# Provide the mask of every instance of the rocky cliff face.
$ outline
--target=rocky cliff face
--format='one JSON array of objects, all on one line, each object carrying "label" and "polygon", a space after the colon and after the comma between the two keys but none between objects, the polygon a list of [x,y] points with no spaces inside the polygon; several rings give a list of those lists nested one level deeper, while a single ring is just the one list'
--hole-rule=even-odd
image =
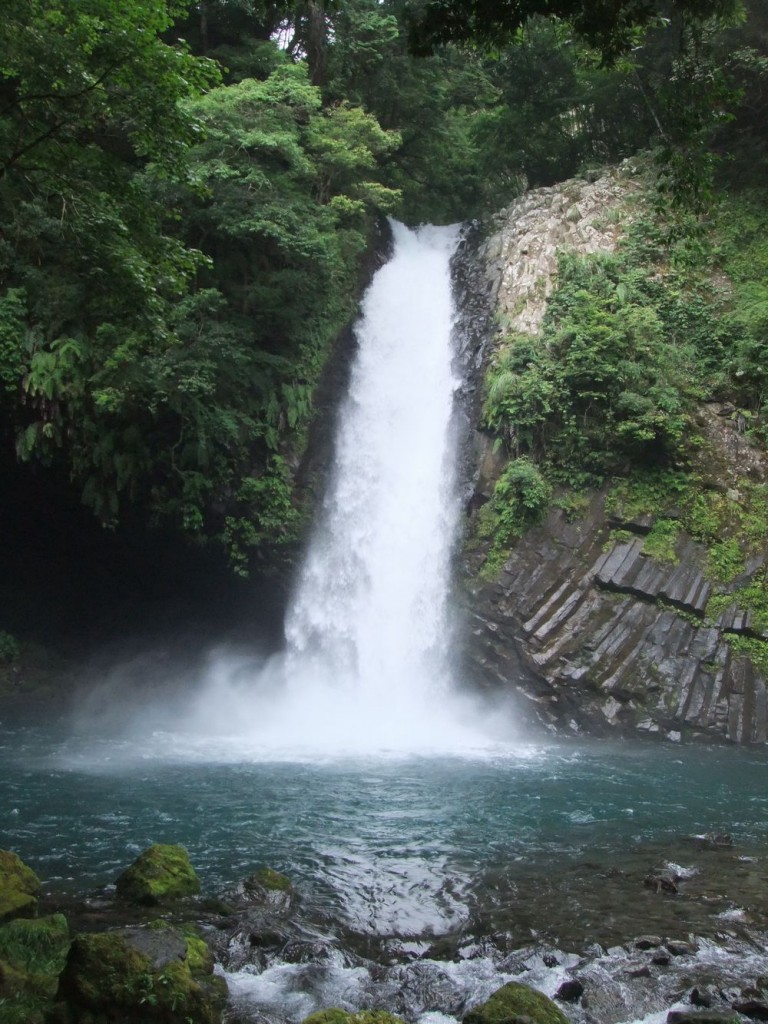
[{"label": "rocky cliff face", "polygon": [[[739,588],[756,583],[764,587],[766,553],[756,555],[730,587],[720,587],[719,614],[712,613],[713,582],[707,577],[707,550],[680,530],[672,553],[662,560],[647,553],[646,540],[654,522],[652,516],[628,517],[606,505],[606,492],[593,493],[577,519],[556,508],[514,546],[497,580],[482,583],[478,571],[486,552],[477,546],[465,553],[468,630],[468,671],[487,688],[517,694],[521,716],[555,731],[576,734],[653,734],[675,741],[691,737],[765,743],[768,733],[766,681],[733,641],[738,637],[765,639],[737,598]],[[594,181],[573,181],[527,194],[498,216],[495,233],[480,247],[486,287],[500,329],[536,333],[554,283],[558,249],[569,248],[585,253],[612,250],[633,211],[640,184],[629,164]],[[700,470],[708,486],[738,499],[742,482],[768,481],[768,459],[749,442],[727,408],[710,404],[700,409],[697,428],[705,440]],[[473,508],[488,498],[503,462],[480,432],[475,435]],[[663,513],[674,519],[674,508]]]}]

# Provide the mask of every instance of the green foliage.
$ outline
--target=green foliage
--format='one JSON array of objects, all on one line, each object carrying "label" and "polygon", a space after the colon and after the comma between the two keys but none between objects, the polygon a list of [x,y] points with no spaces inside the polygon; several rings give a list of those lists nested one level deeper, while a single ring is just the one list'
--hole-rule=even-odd
[{"label": "green foliage", "polygon": [[[297,536],[289,470],[301,450],[320,368],[336,331],[354,314],[362,260],[376,215],[390,211],[414,221],[464,219],[507,201],[527,185],[551,183],[577,171],[661,141],[668,214],[678,195],[704,196],[712,139],[727,140],[728,120],[758,139],[768,71],[759,48],[761,20],[725,31],[733,3],[675,3],[670,32],[645,9],[621,3],[610,20],[590,2],[500,4],[491,16],[464,4],[448,32],[494,38],[493,51],[447,46],[420,60],[407,47],[415,6],[395,0],[357,0],[331,5],[211,0],[200,6],[154,0],[6,0],[0,32],[0,428],[15,444],[17,456],[70,478],[105,525],[115,524],[128,504],[200,541],[213,537],[228,546],[237,571]],[[735,281],[733,295],[718,296],[728,316],[712,317],[700,210],[636,232],[621,257],[565,262],[540,340],[510,339],[491,375],[485,419],[513,454],[540,461],[549,477],[581,486],[638,463],[676,463],[685,447],[686,411],[703,387],[736,401],[750,430],[764,431],[766,303],[761,272],[763,223],[759,197],[751,209],[722,214],[720,261]],[[633,52],[608,70],[590,45],[614,55],[631,43]],[[417,5],[438,27],[452,6]],[[740,237],[749,238],[743,280],[738,271]]]},{"label": "green foliage", "polygon": [[730,638],[730,644],[733,650],[747,657],[755,667],[764,677],[768,677],[768,644],[763,640],[747,636],[735,635]]},{"label": "green foliage", "polygon": [[[681,528],[706,548],[705,575],[716,585],[707,607],[707,619],[714,623],[722,613],[734,605],[751,613],[753,630],[768,631],[768,587],[764,570],[740,582],[749,560],[762,551],[768,534],[768,487],[742,482],[740,489],[726,494],[705,487],[697,475],[654,471],[619,481],[608,495],[605,508],[628,518],[651,513],[656,519],[643,547],[647,554],[666,560],[674,560],[674,542]],[[760,638],[732,638],[734,646],[748,655],[761,670],[768,668],[767,644]],[[674,520],[664,516],[671,508],[675,513]]]},{"label": "green foliage", "polygon": [[42,1024],[48,1017],[58,985],[58,976],[63,968],[70,943],[67,921],[60,913],[49,917],[14,920],[0,927],[0,1017],[5,1024]]},{"label": "green foliage", "polygon": [[743,409],[751,427],[765,437],[765,420],[768,415],[768,281],[768,216],[762,194],[753,190],[726,197],[717,209],[715,226],[720,265],[732,283],[732,291],[724,296],[724,322],[727,332],[721,352],[723,391]]},{"label": "green foliage", "polygon": [[56,979],[63,967],[70,941],[66,918],[61,913],[50,916],[32,919],[18,919],[0,926],[0,959],[23,971],[28,977],[28,985],[35,988],[35,980],[39,987],[47,990],[51,996],[55,993]]},{"label": "green foliage", "polygon": [[[246,546],[283,544],[295,526],[286,473],[275,470],[283,453],[299,448],[312,407],[312,391],[330,341],[354,312],[360,265],[374,216],[398,199],[377,177],[377,167],[400,142],[363,110],[342,102],[326,108],[303,63],[292,63],[272,45],[267,76],[198,94],[216,81],[215,66],[166,41],[171,22],[165,2],[146,0],[117,5],[108,0],[74,0],[65,19],[58,2],[41,2],[24,13],[14,4],[1,31],[16,27],[0,77],[0,171],[0,212],[7,227],[0,242],[0,412],[15,435],[17,458],[64,468],[103,523],[113,525],[127,502],[141,506],[153,521],[168,520],[196,539],[230,540],[239,566]],[[24,142],[38,120],[40,137],[31,151]],[[45,60],[38,60],[41,40],[51,47]]]},{"label": "green foliage", "polygon": [[565,490],[556,496],[552,502],[553,507],[559,508],[563,511],[568,522],[573,522],[583,518],[586,514],[589,508],[590,502],[590,496],[588,492],[583,491]]},{"label": "green foliage", "polygon": [[478,527],[478,536],[491,538],[492,542],[482,573],[485,578],[493,578],[502,566],[512,541],[523,534],[527,529],[542,520],[552,500],[552,488],[538,468],[527,457],[519,457],[509,463],[497,481],[490,501],[481,509]]},{"label": "green foliage", "polygon": [[698,20],[713,16],[734,17],[741,11],[741,4],[733,0],[677,0],[671,5],[658,2],[639,5],[632,0],[616,0],[609,10],[598,0],[505,0],[489,5],[477,0],[428,0],[412,7],[412,33],[415,46],[425,51],[450,41],[468,41],[495,47],[513,37],[530,18],[543,15],[571,22],[573,28],[601,51],[604,60],[610,61],[639,43],[639,30],[669,15],[670,11]]},{"label": "green foliage", "polygon": [[708,551],[707,574],[711,579],[724,584],[730,583],[745,570],[745,560],[742,545],[737,537],[729,537],[713,544]]},{"label": "green foliage", "polygon": [[516,336],[507,339],[489,371],[484,412],[485,426],[502,436],[514,451],[527,453],[551,467],[560,479],[574,484],[598,482],[630,460],[636,463],[667,463],[680,456],[691,403],[702,393],[697,382],[695,353],[673,318],[683,299],[671,294],[621,256],[561,256],[557,289],[548,305],[540,337]]},{"label": "green foliage", "polygon": [[646,514],[665,517],[670,510],[678,507],[688,499],[692,483],[692,476],[683,470],[655,468],[637,468],[630,477],[617,480],[606,497],[605,508],[607,512],[614,513],[627,520],[632,520]]},{"label": "green foliage", "polygon": [[246,477],[236,495],[235,508],[236,514],[226,517],[223,538],[227,547],[233,569],[239,575],[247,575],[250,554],[255,549],[267,550],[295,541],[301,520],[300,514],[292,502],[292,481],[287,466],[280,456],[271,456],[266,470],[260,477]]}]

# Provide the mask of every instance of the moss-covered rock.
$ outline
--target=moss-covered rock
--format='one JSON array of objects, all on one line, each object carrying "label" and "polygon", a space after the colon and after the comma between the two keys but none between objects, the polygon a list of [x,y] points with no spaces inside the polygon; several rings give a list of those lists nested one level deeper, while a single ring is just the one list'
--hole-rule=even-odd
[{"label": "moss-covered rock", "polygon": [[258,870],[246,880],[245,884],[248,885],[256,884],[269,891],[290,892],[292,888],[292,884],[289,878],[285,875],[269,867],[263,867]]},{"label": "moss-covered rock", "polygon": [[269,867],[262,867],[221,894],[221,900],[229,909],[230,913],[249,909],[262,908],[271,914],[284,915],[290,909],[293,899],[293,885],[287,876]]},{"label": "moss-covered rock", "polygon": [[226,1001],[226,983],[212,974],[213,962],[200,936],[183,933],[169,925],[161,924],[146,929],[132,928],[97,934],[83,934],[75,937],[59,984],[56,1010],[51,1019],[58,1024],[111,1024],[116,1021],[138,1020],[166,1024],[219,1024]]},{"label": "moss-covered rock", "polygon": [[70,944],[69,929],[64,915],[57,914],[49,917],[33,919],[16,919],[0,927],[0,1000],[3,1000],[1,1016],[4,1024],[42,1024],[57,990],[59,974],[63,969]]},{"label": "moss-covered rock", "polygon": [[20,917],[33,917],[37,911],[37,894],[41,887],[39,877],[12,851],[0,850],[0,923]]},{"label": "moss-covered rock", "polygon": [[354,1013],[338,1008],[331,1008],[312,1014],[303,1020],[303,1024],[404,1024],[401,1018],[382,1010],[370,1010]]},{"label": "moss-covered rock", "polygon": [[543,994],[523,984],[510,982],[498,990],[484,1003],[470,1011],[463,1018],[463,1024],[568,1024],[567,1019],[554,1002]]},{"label": "moss-covered rock", "polygon": [[189,861],[186,850],[182,846],[156,844],[144,851],[129,868],[120,875],[116,881],[117,897],[125,902],[151,906],[172,901],[181,897],[198,894],[200,890],[199,880]]}]

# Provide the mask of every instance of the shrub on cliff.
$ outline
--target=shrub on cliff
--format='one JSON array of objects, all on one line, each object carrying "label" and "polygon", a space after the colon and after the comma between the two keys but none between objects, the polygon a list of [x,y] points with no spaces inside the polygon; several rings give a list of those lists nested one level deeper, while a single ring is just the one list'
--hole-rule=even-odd
[{"label": "shrub on cliff", "polygon": [[630,462],[661,463],[673,460],[679,454],[692,401],[700,395],[695,352],[682,325],[675,326],[671,305],[682,303],[620,256],[578,256],[570,254],[561,256],[557,290],[550,300],[540,337],[514,335],[506,340],[489,371],[484,416],[486,426],[507,440],[514,454],[528,454],[547,465],[558,478],[577,483],[595,483]]}]

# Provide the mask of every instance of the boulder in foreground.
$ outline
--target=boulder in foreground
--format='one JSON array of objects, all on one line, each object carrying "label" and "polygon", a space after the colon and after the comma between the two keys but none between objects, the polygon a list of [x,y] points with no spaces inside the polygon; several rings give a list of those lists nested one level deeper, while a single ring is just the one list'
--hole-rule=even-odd
[{"label": "boulder in foreground", "polygon": [[52,1024],[107,1024],[117,1021],[143,1021],[161,1024],[220,1024],[226,1001],[226,983],[213,974],[213,960],[204,941],[199,937],[159,922],[148,928],[128,928],[97,934],[79,934],[73,941],[59,984],[56,1009],[51,1017]]},{"label": "boulder in foreground", "polygon": [[0,849],[0,923],[20,917],[34,917],[37,911],[37,894],[41,887],[41,882],[35,873],[13,852]]},{"label": "boulder in foreground", "polygon": [[497,991],[484,1003],[466,1013],[463,1018],[463,1024],[568,1024],[567,1019],[553,1001],[543,994],[521,983],[509,982]]},{"label": "boulder in foreground", "polygon": [[186,850],[182,846],[156,844],[144,851],[129,868],[120,875],[116,881],[117,897],[125,902],[147,906],[153,906],[191,895],[197,895],[200,891],[199,880],[189,861]]}]

